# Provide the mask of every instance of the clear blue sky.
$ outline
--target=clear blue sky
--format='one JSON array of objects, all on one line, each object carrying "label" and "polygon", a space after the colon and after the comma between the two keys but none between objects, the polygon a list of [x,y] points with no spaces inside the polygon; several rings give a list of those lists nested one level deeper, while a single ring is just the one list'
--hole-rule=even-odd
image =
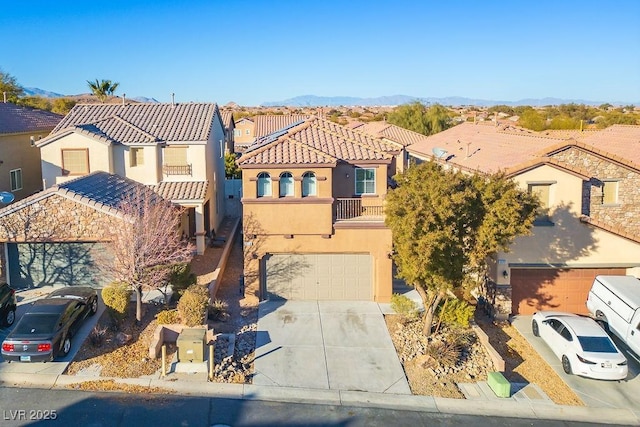
[{"label": "clear blue sky", "polygon": [[35,87],[64,94],[88,93],[87,80],[108,79],[121,83],[116,95],[152,97],[167,103],[173,91],[178,102],[199,101],[252,105],[304,95],[373,97],[400,94],[422,97],[458,96],[503,101],[549,97],[609,102],[640,103],[640,0],[527,1],[425,0],[261,1],[201,0],[126,0],[96,1],[38,0],[30,1],[10,0],[0,6],[0,69],[14,76],[23,87]]}]

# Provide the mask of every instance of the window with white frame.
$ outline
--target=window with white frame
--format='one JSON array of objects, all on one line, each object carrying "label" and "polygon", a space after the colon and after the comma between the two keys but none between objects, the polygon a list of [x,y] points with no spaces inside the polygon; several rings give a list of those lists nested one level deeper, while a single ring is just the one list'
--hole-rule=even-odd
[{"label": "window with white frame", "polygon": [[357,195],[368,194],[375,194],[376,190],[375,179],[375,168],[355,168],[355,192]]},{"label": "window with white frame", "polygon": [[609,205],[618,204],[618,181],[602,181],[602,205]]},{"label": "window with white frame", "polygon": [[269,174],[270,173],[262,172],[258,174],[257,185],[257,197],[264,197],[271,196],[271,178]]},{"label": "window with white frame", "polygon": [[294,196],[294,182],[293,175],[289,172],[284,172],[280,175],[279,186],[279,193],[280,197]]},{"label": "window with white frame", "polygon": [[15,191],[20,190],[23,188],[22,179],[22,170],[20,169],[15,169],[10,171],[10,179],[11,191]]},{"label": "window with white frame", "polygon": [[241,135],[241,129],[234,129],[234,136],[236,137],[240,137]]},{"label": "window with white frame", "polygon": [[305,172],[302,177],[303,178],[302,183],[302,197],[314,196],[317,194],[316,185],[317,187],[316,181],[316,177],[315,173],[311,172]]}]

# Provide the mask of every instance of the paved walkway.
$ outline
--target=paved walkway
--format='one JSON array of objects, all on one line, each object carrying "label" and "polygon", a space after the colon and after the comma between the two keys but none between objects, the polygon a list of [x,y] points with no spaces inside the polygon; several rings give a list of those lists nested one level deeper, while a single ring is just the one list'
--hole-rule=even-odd
[{"label": "paved walkway", "polygon": [[411,394],[410,389],[387,329],[381,310],[375,302],[295,301],[273,300],[260,303],[255,356],[255,373],[252,384],[258,385],[292,387],[331,390],[348,390],[400,394]]}]

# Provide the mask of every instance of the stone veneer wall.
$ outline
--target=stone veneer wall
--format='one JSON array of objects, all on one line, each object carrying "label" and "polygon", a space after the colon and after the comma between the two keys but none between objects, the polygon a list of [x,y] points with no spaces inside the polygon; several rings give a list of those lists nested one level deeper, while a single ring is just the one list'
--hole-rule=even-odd
[{"label": "stone veneer wall", "polygon": [[120,224],[118,218],[67,198],[54,194],[44,199],[33,203],[5,216],[0,219],[0,242],[82,242],[109,241],[108,237],[111,230]]},{"label": "stone veneer wall", "polygon": [[[615,228],[620,228],[634,235],[640,235],[640,173],[631,169],[600,157],[577,147],[571,147],[550,156],[561,162],[588,171],[593,177],[590,182],[585,183],[583,193],[583,202],[582,213]],[[608,179],[618,180],[618,204],[612,205],[602,205],[602,188],[601,181]]]}]

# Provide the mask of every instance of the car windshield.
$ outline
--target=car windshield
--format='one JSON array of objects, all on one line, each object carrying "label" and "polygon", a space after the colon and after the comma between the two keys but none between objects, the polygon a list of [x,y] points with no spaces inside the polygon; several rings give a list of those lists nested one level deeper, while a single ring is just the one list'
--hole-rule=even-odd
[{"label": "car windshield", "polygon": [[56,314],[32,314],[26,313],[18,323],[15,329],[15,333],[23,335],[26,334],[49,334],[53,332],[59,316]]},{"label": "car windshield", "polygon": [[586,352],[609,353],[616,353],[617,351],[615,347],[611,341],[608,337],[598,337],[578,336],[578,339],[581,345],[582,349]]}]

